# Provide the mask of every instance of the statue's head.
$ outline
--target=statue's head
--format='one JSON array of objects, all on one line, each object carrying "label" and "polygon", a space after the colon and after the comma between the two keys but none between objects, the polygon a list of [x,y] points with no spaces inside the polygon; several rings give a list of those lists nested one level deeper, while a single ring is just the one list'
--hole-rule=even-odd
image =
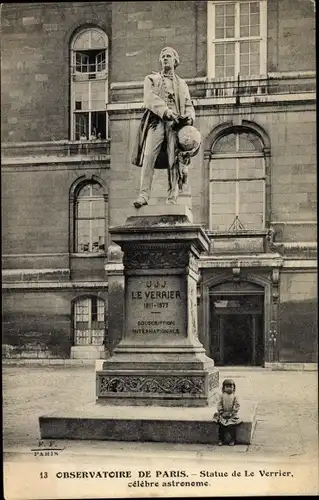
[{"label": "statue's head", "polygon": [[180,62],[179,60],[179,56],[176,50],[170,47],[166,47],[161,50],[159,58],[160,64],[161,62],[163,69],[164,67],[169,68],[167,67],[174,69],[178,66]]}]

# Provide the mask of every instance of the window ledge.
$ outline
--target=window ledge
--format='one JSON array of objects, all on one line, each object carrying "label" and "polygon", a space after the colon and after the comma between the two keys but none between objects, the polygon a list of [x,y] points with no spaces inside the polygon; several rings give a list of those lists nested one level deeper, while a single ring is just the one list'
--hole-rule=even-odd
[{"label": "window ledge", "polygon": [[96,160],[105,162],[109,162],[110,152],[110,139],[105,139],[101,140],[75,141],[64,140],[58,141],[22,142],[24,143],[2,143],[2,163],[5,165],[26,164],[57,163],[61,162],[74,163]]},{"label": "window ledge", "polygon": [[82,141],[83,140],[62,140],[40,141],[28,141],[16,143],[15,142],[9,143],[3,143],[3,146],[8,149],[16,148],[17,147],[26,148],[30,147],[43,148],[61,146],[65,146],[87,144],[89,145],[94,144],[106,144],[110,141],[110,137],[106,139],[94,139]]},{"label": "window ledge", "polygon": [[88,252],[86,253],[71,253],[71,257],[82,258],[106,258],[107,255],[106,252],[96,252],[92,253]]},{"label": "window ledge", "polygon": [[208,237],[213,238],[246,238],[263,237],[267,235],[269,230],[265,229],[261,230],[248,230],[226,231],[221,231],[207,230],[206,233]]}]

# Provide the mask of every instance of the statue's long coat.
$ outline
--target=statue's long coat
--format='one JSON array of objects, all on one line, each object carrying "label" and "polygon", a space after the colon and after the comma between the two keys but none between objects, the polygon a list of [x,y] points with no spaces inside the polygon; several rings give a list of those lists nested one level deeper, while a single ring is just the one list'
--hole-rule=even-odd
[{"label": "statue's long coat", "polygon": [[[160,73],[153,73],[145,77],[144,84],[144,102],[143,106],[145,110],[140,123],[136,141],[132,156],[132,164],[142,167],[144,151],[148,130],[162,119],[164,114],[168,107],[164,99],[163,79]],[[195,111],[191,101],[188,87],[185,81],[176,75],[173,82],[175,97],[175,102],[179,115],[188,115],[195,119]],[[161,149],[155,163],[155,168],[165,169],[168,166],[167,153],[165,141],[164,140]]]}]

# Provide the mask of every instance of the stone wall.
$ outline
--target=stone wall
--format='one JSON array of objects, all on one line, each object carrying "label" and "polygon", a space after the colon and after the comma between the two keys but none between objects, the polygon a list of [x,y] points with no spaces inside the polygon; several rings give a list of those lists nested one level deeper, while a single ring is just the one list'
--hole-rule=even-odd
[{"label": "stone wall", "polygon": [[[141,80],[147,72],[155,70],[159,52],[163,46],[168,45],[172,46],[178,50],[181,60],[179,71],[182,77],[207,76],[207,10],[206,1],[187,1],[163,2],[156,1],[150,2],[122,2],[113,6],[113,52],[115,59],[113,66],[113,81],[128,81]],[[301,0],[268,0],[267,5],[267,62],[267,72],[306,71],[315,69],[315,15],[312,3]],[[152,29],[152,36],[147,39],[147,33]]]},{"label": "stone wall", "polygon": [[24,355],[38,357],[57,357],[68,358],[70,353],[70,347],[72,343],[70,294],[65,292],[28,292],[24,291],[23,293],[4,293],[3,298],[3,345],[13,346],[10,351],[11,355],[20,356]]},{"label": "stone wall", "polygon": [[74,31],[84,25],[97,25],[104,29],[111,40],[111,2],[72,2],[68,3],[54,2],[48,4],[44,3],[8,4],[2,5],[2,58],[2,142],[11,142],[56,140],[69,139],[69,116],[70,98],[69,94],[70,62],[69,44]]},{"label": "stone wall", "polygon": [[315,221],[317,204],[316,199],[316,160],[315,149],[316,137],[315,114],[312,110],[294,111],[292,106],[283,113],[279,113],[273,118],[270,131],[272,166],[272,206],[273,220],[286,221],[311,220]]},{"label": "stone wall", "polygon": [[[196,67],[200,66],[200,73],[205,74],[203,62],[204,51],[202,49],[199,62],[197,51],[197,22],[198,10],[201,14],[200,33],[206,20],[206,15],[204,2],[192,1],[184,1],[162,2],[158,1],[146,2],[138,1],[136,2],[122,2],[114,4],[112,22],[113,33],[112,46],[113,68],[112,80],[125,82],[143,80],[145,75],[159,68],[158,58],[160,50],[167,45],[174,47],[179,53],[181,62],[179,73],[184,77],[192,77],[196,75]],[[201,44],[203,45],[206,37],[202,37]]]},{"label": "stone wall", "polygon": [[[265,107],[261,105],[243,106],[239,110],[232,106],[212,109],[196,109],[196,125],[202,136],[202,145],[198,155],[193,159],[189,171],[189,182],[191,187],[194,221],[208,228],[209,184],[209,162],[204,156],[207,139],[212,130],[220,124],[233,121],[235,117],[255,123],[262,128],[269,137],[270,147],[271,197],[269,201],[271,205],[271,222],[283,222],[285,226],[300,221],[298,228],[298,241],[316,241],[316,155],[315,150],[316,134],[315,114],[313,104],[305,105],[302,112],[299,105],[290,102],[285,105],[274,105]],[[112,162],[110,204],[110,216],[112,225],[122,224],[131,212],[131,205],[138,192],[139,187],[140,169],[131,165],[131,155],[137,131],[139,115],[134,112],[128,114],[111,114],[112,138],[111,148]],[[156,171],[154,177],[152,198],[165,196],[166,184],[166,171]],[[293,228],[285,232],[286,241],[296,241]],[[312,225],[301,226],[303,221],[313,222]],[[128,145],[124,149],[123,144]]]},{"label": "stone wall", "polygon": [[26,167],[24,170],[4,172],[2,176],[4,210],[3,215],[3,253],[22,254],[49,253],[57,253],[68,252],[68,239],[67,234],[69,213],[69,187],[72,182],[66,170],[53,171],[49,169],[43,170]]},{"label": "stone wall", "polygon": [[313,2],[300,0],[268,0],[268,44],[267,48],[268,58],[268,71],[281,72],[315,70],[316,65],[315,58],[315,14]]},{"label": "stone wall", "polygon": [[69,237],[70,227],[69,223],[70,213],[69,199],[71,187],[76,180],[86,175],[89,179],[93,175],[102,180],[108,187],[108,169],[95,163],[95,168],[87,169],[81,165],[70,168],[62,162],[57,166],[35,166],[27,165],[23,168],[19,167],[7,167],[2,174],[2,201],[3,205],[2,222],[2,251],[4,258],[4,267],[21,269],[28,268],[69,268]]},{"label": "stone wall", "polygon": [[[207,10],[206,1],[191,1],[111,2],[67,2],[8,4],[2,6],[2,142],[49,141],[69,139],[70,107],[70,39],[78,28],[87,25],[97,25],[106,31],[110,42],[110,83],[141,81],[147,73],[158,68],[158,52],[167,45],[177,48],[181,59],[179,73],[183,78],[205,77],[207,73]],[[2,167],[2,239],[3,269],[13,271],[5,276],[7,283],[17,281],[23,288],[6,292],[3,305],[4,341],[18,346],[36,343],[49,346],[50,356],[68,357],[72,342],[71,301],[79,291],[78,284],[72,291],[31,291],[29,286],[38,287],[41,280],[59,283],[70,281],[106,281],[104,257],[81,259],[70,257],[70,188],[81,175],[98,175],[109,188],[109,225],[123,224],[127,217],[135,213],[132,203],[139,190],[140,169],[131,165],[131,156],[141,112],[115,110],[110,113],[111,131],[111,169],[99,166],[98,161],[90,164],[54,162],[51,153],[47,153],[50,164],[26,163],[22,151],[20,164]],[[194,222],[208,227],[209,185],[209,166],[204,154],[206,139],[214,128],[224,122],[241,119],[252,121],[261,127],[270,138],[271,204],[271,223],[275,225],[279,241],[298,243],[316,241],[316,210],[315,123],[314,102],[302,101],[297,94],[285,101],[278,97],[276,103],[256,102],[237,106],[231,105],[196,106],[196,125],[202,133],[203,143],[189,170],[189,181],[191,186]],[[268,72],[300,72],[315,70],[314,25],[315,14],[312,2],[300,0],[268,0]],[[282,272],[280,290],[280,361],[312,361],[315,348],[315,307],[314,274],[303,272],[301,259],[293,271]],[[110,342],[112,349],[121,337],[123,291],[121,283],[114,283],[115,302],[111,321],[119,326]],[[166,171],[156,171],[154,178],[153,200],[166,196]],[[141,87],[135,97],[129,100],[141,100]],[[49,270],[50,276],[44,276],[43,269]],[[33,269],[34,273],[24,273],[26,269]],[[111,90],[111,101],[116,92]]]},{"label": "stone wall", "polygon": [[[257,124],[266,132],[270,141],[271,201],[271,221],[313,221],[312,234],[315,241],[316,201],[316,164],[315,155],[316,131],[314,107],[306,104],[301,112],[299,104],[289,103],[265,107],[255,105],[247,108],[243,105],[240,110],[223,108],[215,110],[209,117],[204,111],[197,113],[197,122],[202,135],[203,141],[216,126],[234,120],[235,114],[242,120],[247,120]],[[207,225],[208,217],[207,211],[208,201],[208,174],[209,170],[208,161],[203,158],[204,153],[203,149],[193,162],[194,167],[190,168],[189,177],[192,188],[193,202],[195,209],[194,215],[197,222]]]},{"label": "stone wall", "polygon": [[318,330],[317,321],[317,273],[304,271],[300,272],[286,272],[281,274],[280,283],[280,335],[279,358],[279,362],[310,362],[315,363],[317,360],[317,334]]},{"label": "stone wall", "polygon": [[[169,44],[179,51],[181,62],[178,73],[183,77],[207,76],[207,10],[206,1],[190,1],[114,2],[64,2],[16,4],[3,4],[2,12],[2,142],[12,142],[69,139],[70,108],[70,56],[69,45],[72,36],[78,28],[87,25],[97,25],[106,31],[110,42],[110,82],[120,82],[141,81],[147,73],[158,69],[158,56],[161,49]],[[315,70],[314,27],[315,16],[312,3],[301,0],[270,0],[268,4],[268,72]]]},{"label": "stone wall", "polygon": [[74,342],[72,322],[72,302],[75,298],[86,295],[97,295],[105,300],[107,308],[107,290],[92,291],[76,290],[22,290],[3,291],[3,312],[2,316],[3,332],[2,342],[4,346],[3,356],[14,357],[55,358],[70,358],[70,349]]}]

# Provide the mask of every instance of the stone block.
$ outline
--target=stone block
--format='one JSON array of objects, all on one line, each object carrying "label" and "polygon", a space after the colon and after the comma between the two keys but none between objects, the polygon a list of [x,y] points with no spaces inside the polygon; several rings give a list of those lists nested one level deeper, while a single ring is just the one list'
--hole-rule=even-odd
[{"label": "stone block", "polygon": [[318,364],[316,363],[304,363],[303,365],[304,371],[317,371],[318,369]]},{"label": "stone block", "polygon": [[152,30],[153,26],[153,21],[149,20],[144,20],[146,21],[138,21],[137,26],[139,30]]},{"label": "stone block", "polygon": [[28,26],[36,24],[38,24],[40,21],[33,17],[23,17],[22,19],[22,23],[24,26]]},{"label": "stone block", "polygon": [[177,32],[178,35],[182,34],[175,29],[177,28],[173,28],[163,27],[161,28],[154,28],[152,31],[152,36],[157,37],[170,37],[175,36],[176,32]]},{"label": "stone block", "polygon": [[169,222],[169,217],[171,221],[175,218],[181,218],[179,221],[189,223],[193,222],[193,216],[191,210],[187,205],[181,204],[164,204],[159,205],[151,205],[143,206],[139,209],[135,209],[135,215],[134,219],[129,217],[126,224],[131,224],[131,222],[138,223],[142,220],[142,223],[147,224],[151,219],[158,224],[164,224]]},{"label": "stone block", "polygon": [[212,246],[214,253],[218,253],[227,254],[227,253],[234,254],[243,253],[247,254],[264,252],[264,240],[263,236],[253,238],[237,238],[213,239]]},{"label": "stone block", "polygon": [[[113,407],[101,406],[90,403],[83,407],[61,414],[57,413],[39,417],[41,439],[70,439],[93,440],[157,442],[191,443],[216,444],[218,440],[218,433],[217,424],[211,420],[217,408],[177,408],[163,407],[159,408],[151,407]],[[243,422],[238,426],[236,440],[238,444],[251,444],[256,422],[257,407],[256,403],[242,401],[241,417]]]},{"label": "stone block", "polygon": [[44,82],[48,80],[48,75],[46,74],[36,74],[35,76],[35,80],[38,82]]},{"label": "stone block", "polygon": [[94,359],[92,360],[100,359],[104,359],[105,357],[105,351],[104,346],[98,346],[86,345],[84,346],[72,346],[71,349],[71,358],[74,359]]}]

